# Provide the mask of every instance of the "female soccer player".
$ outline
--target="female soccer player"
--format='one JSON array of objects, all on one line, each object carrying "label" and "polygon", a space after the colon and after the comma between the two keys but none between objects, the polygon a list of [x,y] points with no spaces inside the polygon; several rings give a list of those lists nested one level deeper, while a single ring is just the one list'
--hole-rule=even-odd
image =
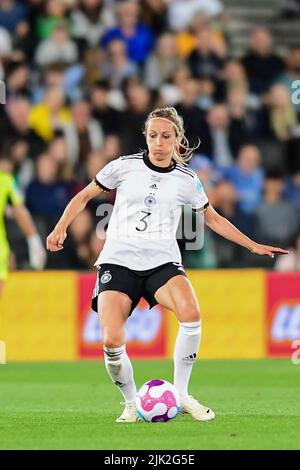
[{"label": "female soccer player", "polygon": [[213,419],[215,415],[211,409],[202,405],[188,393],[188,383],[200,344],[201,334],[201,324],[199,306],[193,288],[184,271],[176,238],[176,229],[178,225],[182,206],[189,204],[197,211],[204,212],[205,222],[215,232],[257,254],[274,257],[274,253],[288,253],[279,248],[257,244],[239,231],[226,219],[219,215],[209,203],[198,177],[185,163],[192,152],[184,134],[183,121],[174,108],[161,108],[150,113],[145,124],[145,133],[148,151],[121,157],[111,162],[98,173],[93,181],[70,201],[55,229],[47,238],[47,248],[52,251],[62,250],[67,228],[74,218],[99,191],[110,191],[117,187],[116,200],[108,228],[105,245],[97,261],[98,273],[92,304],[94,310],[98,311],[103,335],[105,365],[110,376],[124,397],[126,407],[116,422],[134,422],[138,420],[135,404],[136,389],[132,366],[125,349],[125,322],[142,297],[147,300],[151,308],[158,303],[174,312],[179,322],[179,329],[174,352],[174,383],[179,392],[183,411],[191,414],[195,420],[206,421]]},{"label": "female soccer player", "polygon": [[4,156],[0,154],[0,297],[3,288],[4,282],[7,277],[8,272],[9,246],[6,235],[4,220],[5,210],[7,204],[11,205],[13,215],[25,236],[27,237],[29,252],[29,260],[32,267],[36,269],[43,269],[46,259],[46,253],[39,235],[36,230],[34,223],[29,212],[23,204],[22,198],[15,186],[13,178],[10,173],[11,169],[11,162]]}]

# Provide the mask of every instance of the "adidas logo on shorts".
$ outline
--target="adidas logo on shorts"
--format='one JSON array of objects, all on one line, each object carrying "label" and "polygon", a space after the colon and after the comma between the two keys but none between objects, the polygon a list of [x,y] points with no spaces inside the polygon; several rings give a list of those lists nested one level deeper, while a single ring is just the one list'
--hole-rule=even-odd
[{"label": "adidas logo on shorts", "polygon": [[112,274],[111,276],[110,271],[105,271],[103,275],[101,277],[101,283],[103,284],[108,283],[112,278]]},{"label": "adidas logo on shorts", "polygon": [[173,265],[178,267],[177,268],[177,269],[183,271],[184,273],[184,269],[181,263],[175,262],[173,262]]}]

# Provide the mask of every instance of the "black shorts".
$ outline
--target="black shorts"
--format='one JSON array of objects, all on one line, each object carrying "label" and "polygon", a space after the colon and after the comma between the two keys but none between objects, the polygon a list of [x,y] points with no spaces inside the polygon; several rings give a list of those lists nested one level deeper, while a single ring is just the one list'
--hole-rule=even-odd
[{"label": "black shorts", "polygon": [[165,284],[169,280],[175,276],[180,275],[187,276],[182,265],[183,264],[170,262],[148,270],[142,271],[132,270],[123,266],[112,264],[102,264],[98,266],[97,278],[92,301],[92,309],[97,312],[98,308],[97,304],[98,296],[101,292],[110,290],[117,291],[127,294],[132,301],[130,315],[142,297],[149,303],[150,309],[158,303],[154,296],[157,290]]}]

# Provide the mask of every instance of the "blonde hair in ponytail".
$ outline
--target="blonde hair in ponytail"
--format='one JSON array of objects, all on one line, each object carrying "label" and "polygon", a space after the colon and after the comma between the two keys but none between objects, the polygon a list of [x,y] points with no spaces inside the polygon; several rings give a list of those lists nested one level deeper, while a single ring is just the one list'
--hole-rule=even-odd
[{"label": "blonde hair in ponytail", "polygon": [[177,112],[174,107],[165,107],[156,109],[149,114],[145,123],[145,127],[144,132],[146,135],[147,128],[150,120],[155,119],[161,119],[166,120],[172,123],[176,134],[176,137],[179,138],[179,146],[175,150],[173,158],[179,163],[185,164],[190,160],[192,156],[192,152],[199,147],[200,143],[200,138],[198,144],[194,147],[190,147],[188,140],[185,135],[183,119]]}]

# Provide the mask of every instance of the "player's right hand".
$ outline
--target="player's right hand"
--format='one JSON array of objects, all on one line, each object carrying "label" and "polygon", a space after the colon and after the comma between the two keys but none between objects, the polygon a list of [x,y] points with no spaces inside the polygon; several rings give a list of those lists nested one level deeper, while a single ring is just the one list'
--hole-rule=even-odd
[{"label": "player's right hand", "polygon": [[59,227],[56,227],[49,235],[47,238],[47,242],[46,245],[48,250],[54,252],[62,250],[64,241],[65,240],[67,235],[66,231]]}]

